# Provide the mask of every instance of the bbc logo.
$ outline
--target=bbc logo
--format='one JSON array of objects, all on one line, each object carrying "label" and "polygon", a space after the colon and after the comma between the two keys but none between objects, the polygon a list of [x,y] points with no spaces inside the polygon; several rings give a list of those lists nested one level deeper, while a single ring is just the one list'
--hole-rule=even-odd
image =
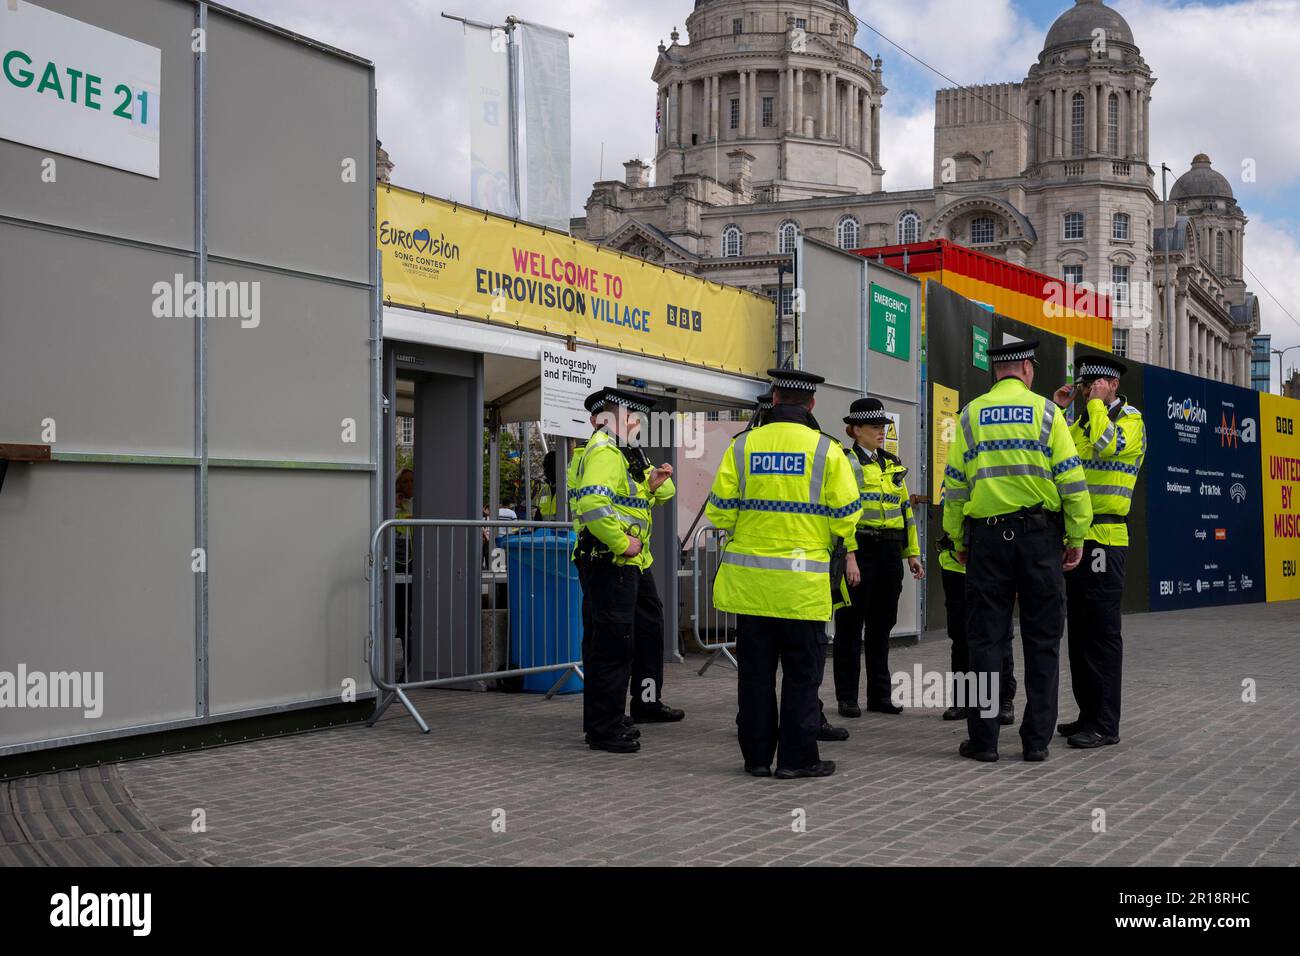
[{"label": "bbc logo", "polygon": [[702,312],[669,304],[667,308],[667,324],[672,327],[676,327],[686,331],[702,332]]}]

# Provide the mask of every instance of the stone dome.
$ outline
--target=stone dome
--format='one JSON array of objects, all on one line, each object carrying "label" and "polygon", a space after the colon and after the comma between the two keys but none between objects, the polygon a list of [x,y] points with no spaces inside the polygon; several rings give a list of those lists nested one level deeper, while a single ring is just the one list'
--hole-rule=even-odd
[{"label": "stone dome", "polygon": [[1058,47],[1093,43],[1095,29],[1102,28],[1108,41],[1135,45],[1131,29],[1122,16],[1099,0],[1076,0],[1075,5],[1058,17],[1048,31],[1044,46],[1044,51]]},{"label": "stone dome", "polygon": [[1189,171],[1183,174],[1176,180],[1169,193],[1169,199],[1176,201],[1197,198],[1222,198],[1232,200],[1234,196],[1230,183],[1224,176],[1212,168],[1210,159],[1205,153],[1195,155]]}]

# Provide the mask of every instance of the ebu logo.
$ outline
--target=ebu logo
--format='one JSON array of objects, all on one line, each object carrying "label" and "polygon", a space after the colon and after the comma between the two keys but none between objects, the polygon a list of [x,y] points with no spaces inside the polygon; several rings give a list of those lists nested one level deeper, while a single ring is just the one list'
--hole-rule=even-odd
[{"label": "ebu logo", "polygon": [[684,331],[702,332],[702,313],[697,310],[691,310],[687,308],[670,304],[667,305],[666,320],[668,326],[679,328]]}]

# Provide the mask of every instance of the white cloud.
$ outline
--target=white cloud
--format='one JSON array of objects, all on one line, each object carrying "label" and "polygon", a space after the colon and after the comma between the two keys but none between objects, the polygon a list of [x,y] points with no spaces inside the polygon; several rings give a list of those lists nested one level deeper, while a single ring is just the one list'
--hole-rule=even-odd
[{"label": "white cloud", "polygon": [[[1140,50],[1158,80],[1152,90],[1151,162],[1157,169],[1163,160],[1177,175],[1187,170],[1195,153],[1207,152],[1217,170],[1229,178],[1240,203],[1249,210],[1252,201],[1275,197],[1300,183],[1300,122],[1296,121],[1300,79],[1292,67],[1300,41],[1300,0],[1253,0],[1216,6],[1200,4],[1175,5],[1169,0],[1116,0],[1115,6],[1129,22]],[[1249,158],[1257,161],[1257,183],[1242,182],[1242,161]]]},{"label": "white cloud", "polygon": [[[1300,260],[1300,224],[1293,222],[1273,222],[1257,217],[1248,225],[1245,236],[1245,262],[1257,277],[1257,281],[1246,275],[1247,284],[1259,299],[1261,314],[1261,332],[1273,335],[1273,347],[1281,348],[1300,343],[1300,326],[1285,314],[1273,296],[1282,303],[1296,320],[1300,320],[1300,271],[1295,267]],[[1286,364],[1300,366],[1300,349],[1286,356]]]},{"label": "white cloud", "polygon": [[928,188],[933,185],[934,127],[934,111],[932,105],[909,114],[900,116],[891,115],[888,109],[882,111],[881,128],[881,162],[885,169],[884,187],[891,192]]}]

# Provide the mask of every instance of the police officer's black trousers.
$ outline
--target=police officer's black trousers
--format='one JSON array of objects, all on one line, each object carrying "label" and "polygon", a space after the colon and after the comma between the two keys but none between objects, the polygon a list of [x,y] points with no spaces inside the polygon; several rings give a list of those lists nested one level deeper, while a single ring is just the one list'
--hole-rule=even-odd
[{"label": "police officer's black trousers", "polygon": [[[1024,659],[1024,683],[1027,699],[1020,731],[1024,750],[1045,750],[1055,729],[1059,683],[1059,649],[1064,623],[1064,599],[1062,526],[1056,514],[1041,512],[1024,517],[1011,517],[991,526],[984,519],[969,519],[970,529],[966,593],[966,628],[970,669],[978,675],[1000,672],[1010,637],[1011,610],[1018,595]],[[987,717],[972,709],[967,717],[970,740],[976,751],[998,751],[999,724],[995,714]]]},{"label": "police officer's black trousers", "polygon": [[1078,706],[1081,729],[1109,736],[1119,736],[1122,661],[1121,608],[1125,574],[1126,548],[1086,542],[1082,562],[1065,576],[1067,592],[1068,648],[1072,688]]},{"label": "police officer's black trousers", "polygon": [[663,608],[652,573],[647,569],[640,573],[633,627],[633,652],[630,689],[630,713],[634,716],[659,707],[662,703],[664,644],[664,629]]},{"label": "police officer's black trousers", "polygon": [[[817,689],[824,666],[826,638],[824,623],[738,614],[736,653],[738,665],[738,738],[746,766],[770,767],[775,756],[778,768],[799,769],[820,761],[816,737],[820,722]],[[779,710],[776,691],[776,672],[779,663],[783,674]]]},{"label": "police officer's black trousers", "polygon": [[869,704],[889,703],[891,680],[888,662],[889,636],[896,622],[903,580],[903,567],[900,544],[895,540],[858,535],[856,559],[861,577],[858,586],[849,588],[851,604],[835,612],[835,635],[833,645],[833,673],[837,700],[857,703],[862,653],[864,643],[867,677],[867,700]]},{"label": "police officer's black trousers", "polygon": [[[584,682],[583,715],[584,731],[594,737],[607,738],[621,733],[630,677],[634,671],[634,650],[639,642],[637,636],[638,629],[646,633],[646,646],[658,645],[659,662],[657,679],[652,668],[645,668],[647,676],[656,680],[655,693],[662,682],[662,658],[663,626],[662,607],[651,573],[634,567],[615,565],[608,556],[592,558],[579,568],[583,594],[583,642],[582,647]],[[637,653],[637,668],[641,669],[642,655]]]},{"label": "police officer's black trousers", "polygon": [[[945,601],[948,635],[951,641],[951,672],[955,675],[962,675],[970,670],[965,617],[967,574],[946,569],[940,569]],[[1014,701],[1017,684],[1014,674],[1014,660],[1012,644],[1014,635],[1011,620],[1008,616],[1008,633],[1002,660],[999,684],[999,704]],[[968,706],[968,702],[958,702],[957,706]]]}]

